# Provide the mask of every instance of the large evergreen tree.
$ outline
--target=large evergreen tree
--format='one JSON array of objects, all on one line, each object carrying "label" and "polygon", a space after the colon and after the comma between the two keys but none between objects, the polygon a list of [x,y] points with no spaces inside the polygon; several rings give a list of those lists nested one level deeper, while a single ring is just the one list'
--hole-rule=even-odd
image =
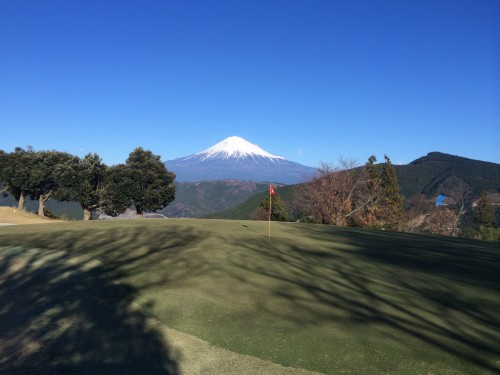
[{"label": "large evergreen tree", "polygon": [[45,202],[51,197],[55,197],[56,192],[62,187],[62,181],[70,178],[74,178],[75,174],[74,166],[78,158],[67,153],[56,151],[42,151],[36,152],[30,147],[26,150],[18,147],[11,154],[3,153],[0,156],[0,179],[4,185],[4,189],[9,192],[18,202],[18,208],[22,210],[25,205],[25,201],[28,196],[32,199],[39,201],[38,215],[45,216],[44,211]]},{"label": "large evergreen tree", "polygon": [[18,202],[18,209],[24,210],[25,206],[25,200],[30,193],[33,192],[34,185],[31,176],[34,170],[33,166],[36,156],[36,154],[30,146],[27,150],[17,147],[14,152],[10,153],[3,152],[0,156],[0,180],[2,181],[4,190],[9,192]]},{"label": "large evergreen tree", "polygon": [[475,218],[476,222],[475,237],[485,240],[496,241],[500,240],[500,229],[496,228],[495,221],[495,211],[494,207],[490,203],[488,195],[486,191],[482,191],[475,211]]},{"label": "large evergreen tree", "polygon": [[395,169],[387,155],[384,155],[385,163],[383,164],[380,178],[381,188],[382,189],[380,203],[382,212],[381,217],[385,228],[392,229],[399,229],[401,224],[403,213],[403,199],[400,193],[400,188]]},{"label": "large evergreen tree", "polygon": [[[286,206],[284,202],[280,197],[279,193],[275,193],[271,198],[271,221],[289,221],[290,219]],[[266,214],[266,220],[269,216],[269,212],[270,206],[269,197],[267,194],[262,201],[260,207]]]},{"label": "large evergreen tree", "polygon": [[74,179],[75,166],[78,162],[78,157],[64,152],[54,151],[43,151],[36,152],[33,162],[30,177],[30,185],[29,194],[32,199],[39,201],[38,216],[45,216],[44,211],[46,201],[53,196],[55,196],[59,188],[63,187],[63,182],[73,177]]},{"label": "large evergreen tree", "polygon": [[123,212],[128,208],[133,206],[137,213],[137,217],[142,217],[145,212],[158,210],[168,205],[175,197],[175,187],[174,183],[175,173],[168,171],[158,155],[154,155],[151,151],[145,150],[140,147],[134,150],[129,156],[125,164],[120,164],[109,168],[106,179],[106,185],[104,192],[105,212],[115,216]]},{"label": "large evergreen tree", "polygon": [[62,182],[63,184],[57,195],[59,200],[72,201],[76,201],[81,205],[84,215],[84,220],[90,220],[92,217],[92,213],[102,206],[102,200],[101,198],[104,187],[104,180],[107,167],[96,153],[92,154],[87,154],[83,159],[79,159],[74,166],[74,173],[65,177]]},{"label": "large evergreen tree", "polygon": [[359,226],[380,226],[379,222],[381,213],[380,203],[382,194],[381,183],[381,166],[374,163],[377,161],[376,157],[373,155],[369,157],[364,169],[365,183],[360,185],[360,188],[356,195],[356,204],[360,209],[352,218],[352,225]]},{"label": "large evergreen tree", "polygon": [[492,227],[494,218],[494,211],[492,206],[485,191],[480,192],[480,198],[477,205],[476,213],[476,217],[479,224],[488,227]]}]

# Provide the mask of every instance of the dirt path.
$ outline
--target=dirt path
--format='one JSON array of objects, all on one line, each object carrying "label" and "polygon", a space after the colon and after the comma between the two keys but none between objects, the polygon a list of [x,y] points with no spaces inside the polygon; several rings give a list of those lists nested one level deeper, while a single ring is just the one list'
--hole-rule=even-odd
[{"label": "dirt path", "polygon": [[96,373],[117,374],[223,375],[230,374],[310,375],[315,374],[302,369],[288,368],[253,357],[239,354],[214,346],[198,338],[167,327],[155,319],[146,317],[133,301],[133,290],[128,286],[114,283],[109,280],[101,263],[94,259],[82,256],[76,256],[62,251],[0,246],[0,373],[19,374],[92,374]]}]

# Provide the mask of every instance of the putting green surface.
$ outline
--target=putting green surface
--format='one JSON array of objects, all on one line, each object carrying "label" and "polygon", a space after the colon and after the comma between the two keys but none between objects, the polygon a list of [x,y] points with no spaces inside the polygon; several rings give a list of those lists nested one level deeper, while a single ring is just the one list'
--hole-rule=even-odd
[{"label": "putting green surface", "polygon": [[[98,277],[80,290],[73,287],[69,306],[65,297],[53,302],[78,311],[82,298],[91,301],[92,290],[101,288],[103,301],[95,291],[96,305],[101,310],[107,305],[136,304],[141,312],[178,331],[197,337],[218,347],[283,365],[331,374],[457,374],[500,373],[500,250],[497,243],[292,223],[272,223],[272,239],[268,240],[268,227],[266,222],[202,220],[116,220],[112,221],[62,223],[46,225],[0,227],[0,253],[9,261],[20,248],[73,254],[100,263]],[[0,286],[0,307],[4,314],[12,308],[5,300],[5,286],[11,285],[3,267],[4,281]],[[18,265],[16,270],[24,279],[31,280],[38,266],[33,258],[29,267]],[[147,342],[150,335],[157,341],[154,329],[139,327],[131,332]],[[47,276],[46,282],[69,270],[60,268]],[[35,300],[34,305],[41,310],[50,306]],[[86,275],[91,271],[78,269]],[[120,293],[113,290],[118,284]]]}]

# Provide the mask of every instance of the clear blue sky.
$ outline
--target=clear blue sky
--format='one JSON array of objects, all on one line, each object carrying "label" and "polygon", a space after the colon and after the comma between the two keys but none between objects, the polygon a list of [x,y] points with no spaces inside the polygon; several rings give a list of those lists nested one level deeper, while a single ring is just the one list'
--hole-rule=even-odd
[{"label": "clear blue sky", "polygon": [[500,0],[340,1],[281,0],[175,1],[85,1],[1,0],[0,5],[0,149],[8,151],[31,144],[36,150],[55,149],[82,156],[95,151],[109,165],[123,162],[135,147],[141,146],[168,160],[198,152],[230,136],[240,136],[270,152],[303,164],[315,166],[322,162],[335,162],[340,155],[363,162],[373,153],[381,160],[387,153],[394,163],[407,163],[434,150],[481,160],[500,162]]}]

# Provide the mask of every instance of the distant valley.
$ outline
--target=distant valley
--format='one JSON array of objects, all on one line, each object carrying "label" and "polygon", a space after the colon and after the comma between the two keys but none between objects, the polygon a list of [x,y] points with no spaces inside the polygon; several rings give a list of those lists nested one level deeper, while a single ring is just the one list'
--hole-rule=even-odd
[{"label": "distant valley", "polygon": [[230,180],[221,180],[217,181],[205,181],[193,183],[185,182],[180,182],[176,183],[176,199],[168,206],[159,212],[168,217],[201,217],[216,212],[222,211],[239,204],[255,194],[262,194],[268,191],[269,184],[252,181]]}]

